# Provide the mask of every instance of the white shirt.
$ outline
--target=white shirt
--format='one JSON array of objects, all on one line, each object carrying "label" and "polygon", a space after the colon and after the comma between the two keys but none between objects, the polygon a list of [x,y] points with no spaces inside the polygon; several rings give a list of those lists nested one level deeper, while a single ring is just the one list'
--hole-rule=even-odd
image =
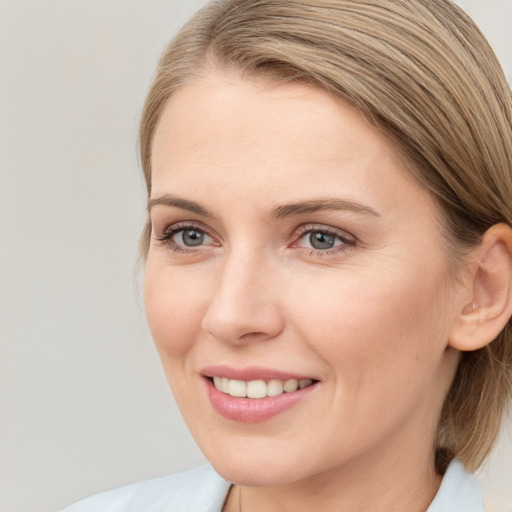
[{"label": "white shirt", "polygon": [[[98,494],[80,501],[66,508],[61,512],[220,512],[230,488],[231,484],[220,477],[210,465],[204,465],[189,471],[132,484]],[[461,463],[454,460],[449,466],[444,476],[438,493],[426,512],[484,512],[483,494],[479,485],[472,475],[465,471]]]}]

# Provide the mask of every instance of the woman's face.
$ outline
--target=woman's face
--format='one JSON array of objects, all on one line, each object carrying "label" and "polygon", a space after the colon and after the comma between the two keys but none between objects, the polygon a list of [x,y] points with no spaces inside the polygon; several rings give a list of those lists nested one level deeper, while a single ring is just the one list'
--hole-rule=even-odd
[{"label": "woman's face", "polygon": [[377,460],[431,458],[436,419],[457,362],[457,354],[446,346],[464,294],[450,277],[435,204],[428,193],[411,177],[398,153],[353,107],[333,100],[327,93],[304,85],[249,81],[234,75],[211,75],[182,88],[169,99],[158,126],[153,146],[152,234],[145,275],[145,301],[149,323],[169,381],[188,426],[205,455],[225,478],[244,484],[288,483],[329,471],[342,471],[353,464],[374,465]]}]

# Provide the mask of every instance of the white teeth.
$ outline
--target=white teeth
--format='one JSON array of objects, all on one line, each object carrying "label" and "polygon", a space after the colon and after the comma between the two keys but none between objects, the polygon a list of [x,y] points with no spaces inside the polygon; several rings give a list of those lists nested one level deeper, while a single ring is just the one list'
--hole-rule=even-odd
[{"label": "white teeth", "polygon": [[299,388],[302,389],[312,384],[312,380],[310,379],[301,379],[299,382]]},{"label": "white teeth", "polygon": [[229,380],[228,391],[228,392],[231,396],[238,397],[246,397],[247,395],[247,386],[246,382],[238,380]]},{"label": "white teeth", "polygon": [[247,397],[252,398],[262,398],[267,396],[267,384],[262,380],[257,380],[255,381],[251,381],[247,383]]},{"label": "white teeth", "polygon": [[268,396],[276,396],[282,394],[284,390],[284,386],[282,381],[275,379],[269,381],[268,386],[268,390],[267,392]]},{"label": "white teeth", "polygon": [[284,382],[284,391],[287,392],[293,392],[297,390],[298,388],[298,381],[295,379],[291,379]]},{"label": "white teeth", "polygon": [[276,379],[272,379],[266,383],[264,380],[245,381],[225,378],[214,376],[213,382],[216,389],[234,397],[247,397],[253,399],[263,398],[267,396],[277,396],[285,392],[290,393],[309,386],[313,384],[312,379],[291,379],[284,381]]}]

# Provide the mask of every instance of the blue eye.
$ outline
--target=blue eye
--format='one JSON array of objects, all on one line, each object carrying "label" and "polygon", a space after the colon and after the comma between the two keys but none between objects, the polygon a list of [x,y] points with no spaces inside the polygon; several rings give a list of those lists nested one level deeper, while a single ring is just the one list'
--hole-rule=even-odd
[{"label": "blue eye", "polygon": [[308,240],[310,244],[314,249],[321,250],[330,249],[335,246],[336,241],[336,237],[330,234],[323,232],[311,232],[309,235]]},{"label": "blue eye", "polygon": [[159,237],[157,239],[164,244],[170,246],[173,250],[178,251],[182,250],[185,251],[189,249],[200,248],[201,246],[214,244],[215,240],[202,229],[196,226],[177,226],[169,228]]},{"label": "blue eye", "polygon": [[205,239],[210,238],[203,231],[196,229],[182,229],[174,234],[172,238],[174,242],[178,245],[183,245],[189,247],[193,247],[202,245],[204,243]]},{"label": "blue eye", "polygon": [[342,250],[348,246],[354,245],[354,240],[351,239],[333,231],[326,229],[307,229],[300,237],[298,241],[299,246],[321,252],[327,252],[331,250]]}]

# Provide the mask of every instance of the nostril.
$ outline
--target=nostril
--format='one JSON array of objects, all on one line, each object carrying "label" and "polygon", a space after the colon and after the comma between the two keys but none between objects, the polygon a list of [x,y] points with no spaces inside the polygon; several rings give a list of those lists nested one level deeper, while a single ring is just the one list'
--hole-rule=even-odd
[{"label": "nostril", "polygon": [[266,336],[265,333],[261,332],[250,332],[245,334],[244,334],[238,339],[246,341],[252,341],[252,340],[256,341],[258,337],[264,337]]}]

